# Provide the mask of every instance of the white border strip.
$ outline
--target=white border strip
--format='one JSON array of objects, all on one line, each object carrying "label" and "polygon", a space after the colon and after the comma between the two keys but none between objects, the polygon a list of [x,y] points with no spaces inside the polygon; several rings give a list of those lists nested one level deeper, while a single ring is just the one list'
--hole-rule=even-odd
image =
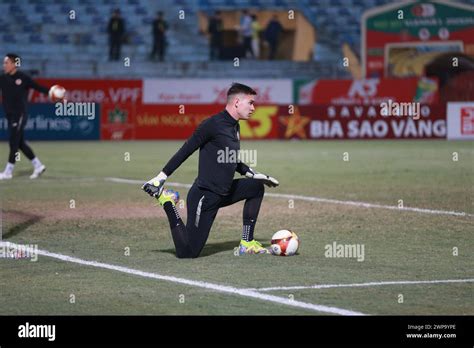
[{"label": "white border strip", "polygon": [[[368,208],[385,209],[401,211],[407,211],[428,214],[444,215],[459,216],[474,217],[474,214],[471,214],[463,212],[440,210],[436,210],[412,207],[402,207],[369,203],[356,201],[348,201],[308,196],[288,194],[265,193],[265,196],[271,197],[291,199],[324,203],[347,205]],[[106,177],[105,180],[110,182],[132,184],[143,184],[145,181],[110,177]],[[193,185],[173,182],[167,182],[166,185],[177,187],[189,188]]]},{"label": "white border strip", "polygon": [[[85,260],[65,255],[38,249],[26,248],[40,255],[67,262],[88,266],[115,271],[151,279],[161,280],[179,284],[197,287],[220,292],[235,295],[271,302],[292,307],[295,307],[320,312],[342,315],[366,315],[359,312],[339,308],[313,304],[294,300],[288,298],[260,293],[254,290],[250,290],[200,281],[192,280],[143,271],[94,261]],[[0,241],[0,247],[18,247],[21,245],[13,243]]]},{"label": "white border strip", "polygon": [[436,284],[459,283],[465,283],[474,282],[474,279],[453,279],[449,280],[436,280],[414,281],[395,281],[373,282],[362,283],[344,284],[324,284],[308,286],[296,286],[278,287],[256,288],[249,288],[245,290],[260,291],[268,291],[291,290],[320,289],[339,288],[364,287],[378,286],[391,285],[407,285],[430,284]]}]

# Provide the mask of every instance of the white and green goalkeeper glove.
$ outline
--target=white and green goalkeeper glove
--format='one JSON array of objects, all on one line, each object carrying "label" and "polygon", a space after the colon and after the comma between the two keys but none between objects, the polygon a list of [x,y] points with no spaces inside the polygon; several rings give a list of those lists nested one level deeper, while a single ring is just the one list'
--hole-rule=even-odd
[{"label": "white and green goalkeeper glove", "polygon": [[257,172],[250,168],[249,169],[245,175],[245,176],[258,180],[262,180],[264,184],[270,187],[275,187],[279,186],[279,181],[274,178],[265,174]]},{"label": "white and green goalkeeper glove", "polygon": [[161,194],[162,193],[167,176],[164,172],[160,172],[157,176],[151,179],[145,183],[142,187],[142,189],[150,195],[150,196],[158,198]]}]

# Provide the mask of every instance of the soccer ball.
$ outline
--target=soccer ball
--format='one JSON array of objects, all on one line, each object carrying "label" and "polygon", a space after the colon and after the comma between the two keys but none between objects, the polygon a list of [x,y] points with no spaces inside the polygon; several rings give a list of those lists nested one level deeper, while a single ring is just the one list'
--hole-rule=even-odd
[{"label": "soccer ball", "polygon": [[284,256],[290,256],[295,255],[299,247],[300,243],[299,237],[293,232],[289,230],[280,230],[275,233],[272,238],[271,243],[271,250],[273,255]]},{"label": "soccer ball", "polygon": [[62,101],[63,100],[65,96],[66,90],[65,88],[59,85],[53,85],[50,89],[48,94],[51,101],[52,100],[54,102]]}]

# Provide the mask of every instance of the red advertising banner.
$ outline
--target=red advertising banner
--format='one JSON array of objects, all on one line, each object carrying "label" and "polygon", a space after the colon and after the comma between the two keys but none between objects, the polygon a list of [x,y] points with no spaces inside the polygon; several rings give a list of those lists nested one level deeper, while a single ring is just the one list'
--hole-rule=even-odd
[{"label": "red advertising banner", "polygon": [[[289,108],[274,106],[259,106],[249,121],[240,121],[241,139],[313,139],[317,140],[332,139],[414,139],[447,138],[445,110],[438,104],[400,103],[394,102],[377,105],[315,105],[294,107],[291,115]],[[101,104],[101,139],[108,140],[137,139],[187,139],[203,120],[223,110],[223,105],[189,105],[182,108],[178,105],[148,105],[127,103],[129,104]]]},{"label": "red advertising banner", "polygon": [[300,105],[323,104],[346,105],[375,105],[390,100],[398,102],[411,102],[415,101],[429,104],[437,102],[438,98],[438,85],[436,79],[426,78],[388,79],[376,79],[348,80],[316,80],[303,85],[299,87],[298,102]]},{"label": "red advertising banner", "polygon": [[126,140],[135,139],[135,124],[134,124],[136,104],[134,103],[119,104],[103,103],[101,106],[101,140]]},{"label": "red advertising banner", "polygon": [[[225,106],[216,104],[202,105],[187,105],[137,104],[127,103],[125,104],[102,104],[101,125],[101,139],[113,140],[132,139],[187,139],[203,120],[223,110]],[[277,106],[258,106],[249,121],[240,121],[240,135],[242,139],[274,139],[278,137]]]},{"label": "red advertising banner", "polygon": [[134,122],[136,139],[185,139],[189,137],[200,123],[205,119],[221,111],[224,106],[216,105],[147,105],[139,104],[137,107]]},{"label": "red advertising banner", "polygon": [[287,108],[280,108],[279,119],[280,139],[317,139],[321,140],[336,139],[401,139],[446,138],[446,124],[445,111],[438,105],[399,103],[403,104],[412,104],[412,108],[401,104],[399,111],[408,110],[409,116],[397,116],[404,114],[398,111],[398,115],[391,112],[395,110],[394,104],[389,105],[388,113],[380,106],[362,106],[318,105],[296,107],[293,114],[289,116]]},{"label": "red advertising banner", "polygon": [[[142,96],[142,80],[104,80],[82,79],[37,79],[37,83],[47,86],[58,84],[66,88],[66,99],[71,102],[84,102],[107,103],[136,103],[141,102]],[[30,103],[45,103],[49,102],[48,97],[30,88],[28,99]]]}]

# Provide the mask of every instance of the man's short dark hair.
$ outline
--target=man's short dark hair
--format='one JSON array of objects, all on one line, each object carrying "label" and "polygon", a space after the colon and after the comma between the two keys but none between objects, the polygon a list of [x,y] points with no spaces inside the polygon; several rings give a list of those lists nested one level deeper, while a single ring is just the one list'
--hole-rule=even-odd
[{"label": "man's short dark hair", "polygon": [[248,95],[257,95],[257,93],[255,90],[248,86],[238,83],[233,83],[227,92],[227,97],[229,100],[229,97],[233,95],[242,93]]},{"label": "man's short dark hair", "polygon": [[15,60],[20,58],[19,55],[18,55],[14,53],[6,53],[8,54],[4,55],[13,61],[15,61]]},{"label": "man's short dark hair", "polygon": [[14,53],[7,53],[5,56],[9,58],[15,65],[21,60],[20,56]]}]

